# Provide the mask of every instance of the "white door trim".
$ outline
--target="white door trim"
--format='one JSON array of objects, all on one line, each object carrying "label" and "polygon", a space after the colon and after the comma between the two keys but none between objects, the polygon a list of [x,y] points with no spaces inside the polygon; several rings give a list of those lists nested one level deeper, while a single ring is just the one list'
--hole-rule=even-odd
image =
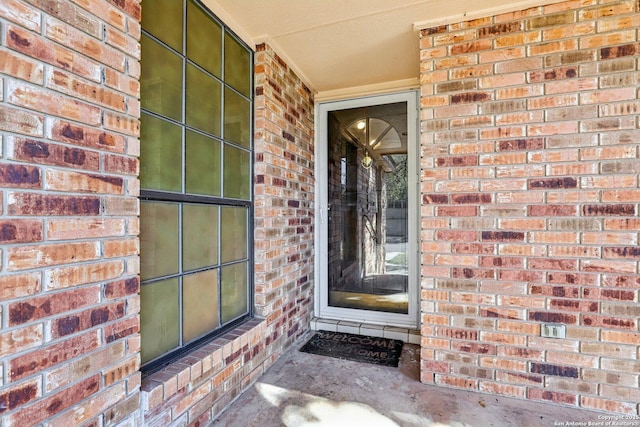
[{"label": "white door trim", "polygon": [[[314,309],[316,317],[324,319],[345,320],[376,324],[414,328],[418,326],[419,302],[419,180],[418,108],[417,100],[418,96],[416,90],[398,93],[320,103],[316,104],[315,110],[316,124],[315,129],[316,139],[315,162],[315,201],[315,300]],[[401,314],[333,307],[328,306],[328,176],[327,172],[328,156],[327,150],[328,138],[328,115],[330,111],[394,103],[407,102],[408,133],[407,138],[408,170],[408,266],[409,270],[408,285],[409,297],[408,314]]]}]

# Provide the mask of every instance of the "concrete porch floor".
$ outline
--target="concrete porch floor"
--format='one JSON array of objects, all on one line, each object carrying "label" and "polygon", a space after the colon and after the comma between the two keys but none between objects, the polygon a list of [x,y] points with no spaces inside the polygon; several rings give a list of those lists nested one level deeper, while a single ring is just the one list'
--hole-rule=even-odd
[{"label": "concrete porch floor", "polygon": [[404,345],[399,368],[392,368],[303,353],[298,351],[311,335],[307,334],[276,362],[253,386],[234,401],[211,425],[229,427],[273,427],[277,426],[316,427],[364,426],[369,427],[401,426],[430,427],[487,426],[537,426],[586,425],[600,422],[609,414],[530,401],[437,387],[419,383],[419,346],[410,344]]}]

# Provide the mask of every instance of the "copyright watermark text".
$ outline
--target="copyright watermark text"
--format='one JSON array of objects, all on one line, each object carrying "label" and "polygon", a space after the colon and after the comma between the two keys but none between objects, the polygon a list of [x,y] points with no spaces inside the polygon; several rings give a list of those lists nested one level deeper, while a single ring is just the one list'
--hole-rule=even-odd
[{"label": "copyright watermark text", "polygon": [[553,425],[556,427],[612,427],[616,426],[631,427],[640,427],[640,416],[634,415],[598,415],[597,420],[587,421],[555,421]]}]

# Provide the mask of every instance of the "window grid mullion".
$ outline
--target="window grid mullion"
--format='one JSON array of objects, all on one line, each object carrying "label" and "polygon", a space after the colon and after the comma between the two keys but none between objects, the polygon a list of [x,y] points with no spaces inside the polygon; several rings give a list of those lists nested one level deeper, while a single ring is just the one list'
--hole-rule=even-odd
[{"label": "window grid mullion", "polygon": [[[186,83],[187,51],[186,53],[187,39],[187,0],[183,0],[182,11],[182,86],[182,95],[181,100],[182,104],[181,143],[181,191],[184,195],[186,191],[186,130],[185,126],[186,120],[186,89],[187,91]],[[179,208],[179,227],[178,231],[179,247],[179,291],[178,295],[179,313],[179,343],[180,347],[184,347],[184,303],[183,299],[184,287],[184,270],[183,266],[184,262],[183,255],[184,250],[183,233],[183,225],[184,215],[183,213],[184,203],[180,201]]]},{"label": "window grid mullion", "polygon": [[[226,44],[226,36],[237,38],[218,18],[212,15],[200,0],[192,0],[196,5],[203,8],[207,14],[220,24],[221,68],[219,77],[207,71],[187,57],[188,35],[187,22],[188,6],[191,0],[182,0],[182,52],[178,52],[152,35],[148,34],[164,48],[180,56],[182,61],[181,101],[182,105],[180,121],[143,108],[142,112],[180,126],[181,147],[180,192],[140,189],[140,201],[174,203],[178,205],[178,272],[164,277],[156,277],[143,281],[142,286],[174,278],[178,279],[179,348],[149,360],[147,373],[176,358],[184,349],[193,347],[208,337],[228,330],[244,318],[252,315],[252,268],[253,257],[251,249],[253,245],[251,220],[253,212],[253,182],[250,178],[250,187],[248,199],[227,198],[224,188],[225,180],[225,148],[232,147],[248,153],[248,166],[252,177],[253,167],[253,91],[246,95],[240,92],[225,82]],[[213,269],[217,269],[218,313],[218,325],[206,335],[186,344],[184,333],[184,315],[187,310],[184,306],[184,280],[185,276]],[[189,220],[184,208],[188,204],[214,205],[218,213],[215,226],[217,234],[217,257],[215,265],[185,272],[184,264],[185,248],[190,243],[184,241],[184,222]],[[220,196],[211,196],[196,194],[187,194],[187,134],[190,130],[214,139],[220,142],[220,162],[216,165],[220,174]],[[207,132],[187,125],[187,69],[190,63],[205,73],[207,77],[219,83],[221,88],[219,103],[220,135],[212,135]],[[240,263],[245,266],[247,299],[245,313],[223,324],[222,267]],[[243,244],[247,255],[242,259],[235,259],[222,263],[222,211],[224,207],[242,208],[246,213],[245,228],[247,235]],[[225,132],[225,121],[226,117],[225,102],[228,92],[238,95],[249,102],[250,113],[248,126],[250,137],[248,147],[225,139],[231,133]],[[249,73],[250,87],[253,87],[252,64]],[[249,59],[253,59],[253,53],[245,46],[249,53]]]},{"label": "window grid mullion", "polygon": [[217,228],[218,232],[217,241],[218,248],[217,257],[217,262],[218,266],[217,277],[218,277],[217,284],[218,299],[217,303],[218,317],[218,324],[222,326],[222,266],[221,262],[222,258],[222,246],[221,248],[222,240],[221,233],[222,227],[222,207],[218,205]]}]

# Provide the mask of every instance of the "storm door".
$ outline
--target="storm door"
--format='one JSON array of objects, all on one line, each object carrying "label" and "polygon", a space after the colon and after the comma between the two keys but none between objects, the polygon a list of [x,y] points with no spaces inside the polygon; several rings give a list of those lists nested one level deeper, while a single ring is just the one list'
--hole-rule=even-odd
[{"label": "storm door", "polygon": [[417,252],[417,175],[418,159],[416,145],[416,96],[414,92],[319,104],[318,109],[318,132],[319,144],[316,161],[318,183],[317,248],[317,315],[322,318],[349,320],[382,324],[414,327],[417,323],[418,285]]}]

